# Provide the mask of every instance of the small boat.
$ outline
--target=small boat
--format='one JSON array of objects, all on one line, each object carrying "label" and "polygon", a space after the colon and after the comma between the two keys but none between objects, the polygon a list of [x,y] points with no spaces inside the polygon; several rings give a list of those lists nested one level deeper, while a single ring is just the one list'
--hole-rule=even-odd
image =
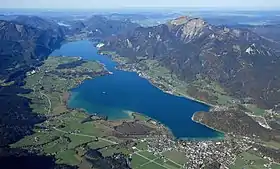
[{"label": "small boat", "polygon": [[104,91],[101,93],[106,94],[106,92]]}]

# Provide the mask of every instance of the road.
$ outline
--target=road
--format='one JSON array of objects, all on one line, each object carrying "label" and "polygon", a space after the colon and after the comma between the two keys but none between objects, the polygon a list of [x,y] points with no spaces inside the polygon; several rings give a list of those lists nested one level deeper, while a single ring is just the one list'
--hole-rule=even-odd
[{"label": "road", "polygon": [[158,157],[154,159],[140,165],[140,167],[142,167],[150,163],[155,161],[156,160],[160,158],[161,157]]},{"label": "road", "polygon": [[[157,163],[154,161],[158,159],[161,157],[157,157],[157,158],[151,160],[150,158],[149,161],[141,165],[141,167],[146,165],[150,163]],[[182,167],[182,165],[177,163],[177,162],[174,161],[168,158],[166,158],[166,159],[175,164],[179,166],[180,166],[181,169]],[[144,158],[144,157],[140,154],[139,153],[139,152],[143,151],[138,149],[138,148],[135,149],[139,150],[133,154],[136,154]],[[161,151],[161,154],[165,152],[167,151],[163,151],[162,153]],[[160,165],[165,168],[167,167]],[[145,158],[145,159],[149,159],[147,158]]]},{"label": "road", "polygon": [[[84,134],[74,133],[70,133],[66,131],[59,129],[55,127],[53,127],[54,130],[68,134],[79,136],[87,137],[96,138],[97,136],[88,135]],[[98,139],[103,141],[108,142],[112,144],[118,144],[118,143],[101,137],[98,137]]]},{"label": "road", "polygon": [[146,157],[142,155],[137,152],[134,153],[139,156],[140,156],[145,159],[149,161],[150,163],[154,163],[164,168],[168,169],[170,169],[165,166],[155,161],[154,160],[156,159],[153,160]]},{"label": "road", "polygon": [[40,91],[39,91],[41,95],[45,96],[48,100],[49,104],[49,108],[47,114],[48,115],[50,115],[52,107],[52,104],[50,99],[49,96]]}]

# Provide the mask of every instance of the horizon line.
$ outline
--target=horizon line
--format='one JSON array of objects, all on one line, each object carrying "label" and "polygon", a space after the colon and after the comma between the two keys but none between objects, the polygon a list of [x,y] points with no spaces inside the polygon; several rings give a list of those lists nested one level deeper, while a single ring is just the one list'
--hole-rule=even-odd
[{"label": "horizon line", "polygon": [[265,7],[261,6],[257,7],[240,7],[236,6],[230,7],[215,7],[199,6],[191,7],[185,6],[187,7],[177,6],[166,7],[164,6],[125,6],[123,7],[110,7],[90,8],[64,8],[48,7],[44,7],[40,8],[36,7],[0,7],[0,10],[8,10],[12,9],[19,10],[29,10],[27,9],[34,10],[34,9],[41,10],[106,10],[133,9],[144,9],[142,10],[149,9],[179,9],[184,10],[182,9],[191,10],[213,10],[217,9],[221,10],[237,10],[235,11],[242,10],[278,10],[280,9],[280,5],[279,7]]}]

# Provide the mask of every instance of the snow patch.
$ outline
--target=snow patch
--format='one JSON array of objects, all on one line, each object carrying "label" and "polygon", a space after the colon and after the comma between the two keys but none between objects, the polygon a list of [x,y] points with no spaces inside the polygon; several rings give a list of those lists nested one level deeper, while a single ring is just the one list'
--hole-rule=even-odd
[{"label": "snow patch", "polygon": [[56,23],[61,26],[64,26],[69,27],[71,25],[67,24],[61,22]]},{"label": "snow patch", "polygon": [[100,48],[104,46],[104,43],[100,43],[95,46],[98,48]]},{"label": "snow patch", "polygon": [[246,49],[246,53],[251,54],[255,51],[250,47]]},{"label": "snow patch", "polygon": [[152,37],[152,33],[150,31],[148,37],[151,38]]},{"label": "snow patch", "polygon": [[157,36],[156,35],[157,41],[161,41],[161,36],[159,34]]},{"label": "snow patch", "polygon": [[129,39],[126,39],[128,47],[130,48],[134,47],[133,46]]}]

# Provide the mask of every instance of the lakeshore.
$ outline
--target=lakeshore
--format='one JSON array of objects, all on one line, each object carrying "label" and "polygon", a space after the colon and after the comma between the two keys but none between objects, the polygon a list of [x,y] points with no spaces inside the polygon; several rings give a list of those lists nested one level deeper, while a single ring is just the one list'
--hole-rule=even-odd
[{"label": "lakeshore", "polygon": [[119,62],[115,62],[109,57],[105,57],[99,54],[95,44],[88,41],[79,41],[77,42],[72,42],[63,46],[60,51],[57,52],[64,55],[79,55],[84,59],[97,61],[104,64],[106,69],[113,73],[110,75],[99,77],[92,80],[87,80],[83,82],[77,87],[72,89],[71,92],[77,93],[70,98],[68,104],[70,108],[82,108],[89,112],[97,112],[102,115],[107,116],[109,120],[114,120],[127,119],[131,116],[123,111],[138,112],[158,121],[170,129],[176,138],[183,138],[187,137],[194,138],[207,138],[216,137],[218,132],[202,125],[196,123],[191,120],[192,114],[198,111],[209,111],[209,106],[186,98],[181,96],[179,97],[165,92],[154,85],[148,79],[141,77],[140,78],[138,73],[116,69]]},{"label": "lakeshore", "polygon": [[103,52],[99,52],[100,54],[111,58],[111,59],[119,64],[116,68],[116,69],[126,71],[133,72],[137,73],[139,77],[146,79],[153,85],[161,90],[166,93],[180,97],[183,97],[188,99],[199,103],[204,104],[210,107],[214,107],[217,106],[208,102],[203,101],[190,96],[184,93],[178,92],[179,91],[166,90],[168,89],[167,85],[164,85],[164,87],[161,87],[162,83],[160,84],[157,83],[157,80],[152,77],[147,75],[146,72],[137,69],[137,66],[132,66],[124,67],[119,65],[129,64],[123,59],[120,59],[121,56],[117,56],[119,55],[112,53],[114,52],[101,51]]},{"label": "lakeshore", "polygon": [[[131,109],[122,108],[120,112],[134,117],[134,119],[111,120],[97,119],[91,115],[90,111],[82,112],[75,108],[69,109],[65,109],[65,104],[62,98],[69,97],[66,93],[69,89],[82,86],[88,83],[91,88],[85,88],[85,92],[87,96],[94,96],[95,93],[88,92],[91,90],[97,90],[97,97],[107,101],[102,104],[115,103],[118,105],[124,105],[118,100],[123,99],[127,102],[126,95],[122,90],[132,90],[130,80],[139,85],[139,87],[145,84],[144,89],[128,98],[134,102],[137,95],[142,97],[141,101],[145,103],[146,100],[151,101],[151,97],[142,96],[143,93],[153,91],[152,98],[156,100],[165,98],[158,103],[148,104],[153,107],[161,107],[163,111],[167,108],[163,104],[169,104],[173,102],[166,102],[165,99],[170,98],[175,98],[174,103],[177,103],[175,108],[180,108],[184,109],[191,106],[185,104],[187,99],[180,97],[173,96],[158,89],[145,79],[141,78],[134,72],[125,72],[117,70],[113,70],[113,75],[100,76],[93,79],[88,79],[87,76],[76,76],[76,72],[83,70],[84,66],[91,68],[96,66],[89,66],[86,62],[81,66],[67,70],[61,69],[56,69],[57,59],[61,59],[59,57],[55,58],[50,57],[40,70],[27,78],[27,88],[33,87],[34,82],[39,81],[35,86],[36,90],[29,97],[33,100],[39,101],[32,104],[34,110],[47,115],[48,119],[36,129],[36,133],[23,139],[14,145],[14,147],[31,147],[36,148],[45,153],[55,155],[58,163],[66,163],[74,165],[80,165],[84,160],[84,156],[89,149],[97,149],[105,156],[109,156],[115,153],[121,152],[132,158],[131,164],[134,169],[146,162],[138,162],[139,158],[151,160],[162,157],[177,167],[174,168],[181,168],[186,162],[189,165],[196,165],[202,159],[211,160],[219,159],[225,164],[230,165],[235,159],[235,151],[237,146],[239,151],[244,151],[243,147],[247,148],[252,141],[246,137],[242,138],[238,138],[226,135],[226,139],[220,139],[220,134],[210,137],[180,137],[178,140],[166,135],[173,130],[160,120],[157,124],[158,117],[152,118],[144,115],[146,111],[131,111]],[[125,78],[119,78],[120,72],[130,76],[134,79],[126,79],[127,85],[120,83],[111,83],[115,81],[120,82]],[[184,110],[179,117],[184,119],[184,123],[189,118],[193,123],[192,116],[188,117],[184,116],[189,112]],[[102,87],[108,87],[109,84],[116,87],[111,90],[121,92],[117,95]],[[154,165],[163,166],[169,168],[169,163],[155,163],[151,162],[151,167]],[[66,58],[71,63],[77,63],[69,57],[61,57],[64,66]],[[193,128],[187,127],[183,130],[192,130],[202,132],[197,128]],[[99,80],[100,86],[97,87],[92,83]],[[206,146],[211,155],[203,153]],[[175,118],[162,111],[158,113],[166,114],[168,118]],[[195,124],[204,128],[208,129],[210,128],[200,124]],[[74,94],[81,95],[80,90],[77,90]],[[113,96],[119,96],[123,96],[110,100]],[[177,116],[178,111],[170,114]],[[177,161],[178,155],[183,161]],[[198,106],[202,104],[189,102]],[[64,73],[69,73],[71,77],[65,75]],[[161,93],[159,98],[155,97],[159,94],[157,92]],[[35,92],[42,93],[42,97]],[[116,79],[110,79],[116,75]],[[51,80],[56,82],[50,84]],[[100,80],[105,78],[105,82]],[[154,109],[153,113],[159,109]],[[122,88],[120,84],[124,85]]]}]

